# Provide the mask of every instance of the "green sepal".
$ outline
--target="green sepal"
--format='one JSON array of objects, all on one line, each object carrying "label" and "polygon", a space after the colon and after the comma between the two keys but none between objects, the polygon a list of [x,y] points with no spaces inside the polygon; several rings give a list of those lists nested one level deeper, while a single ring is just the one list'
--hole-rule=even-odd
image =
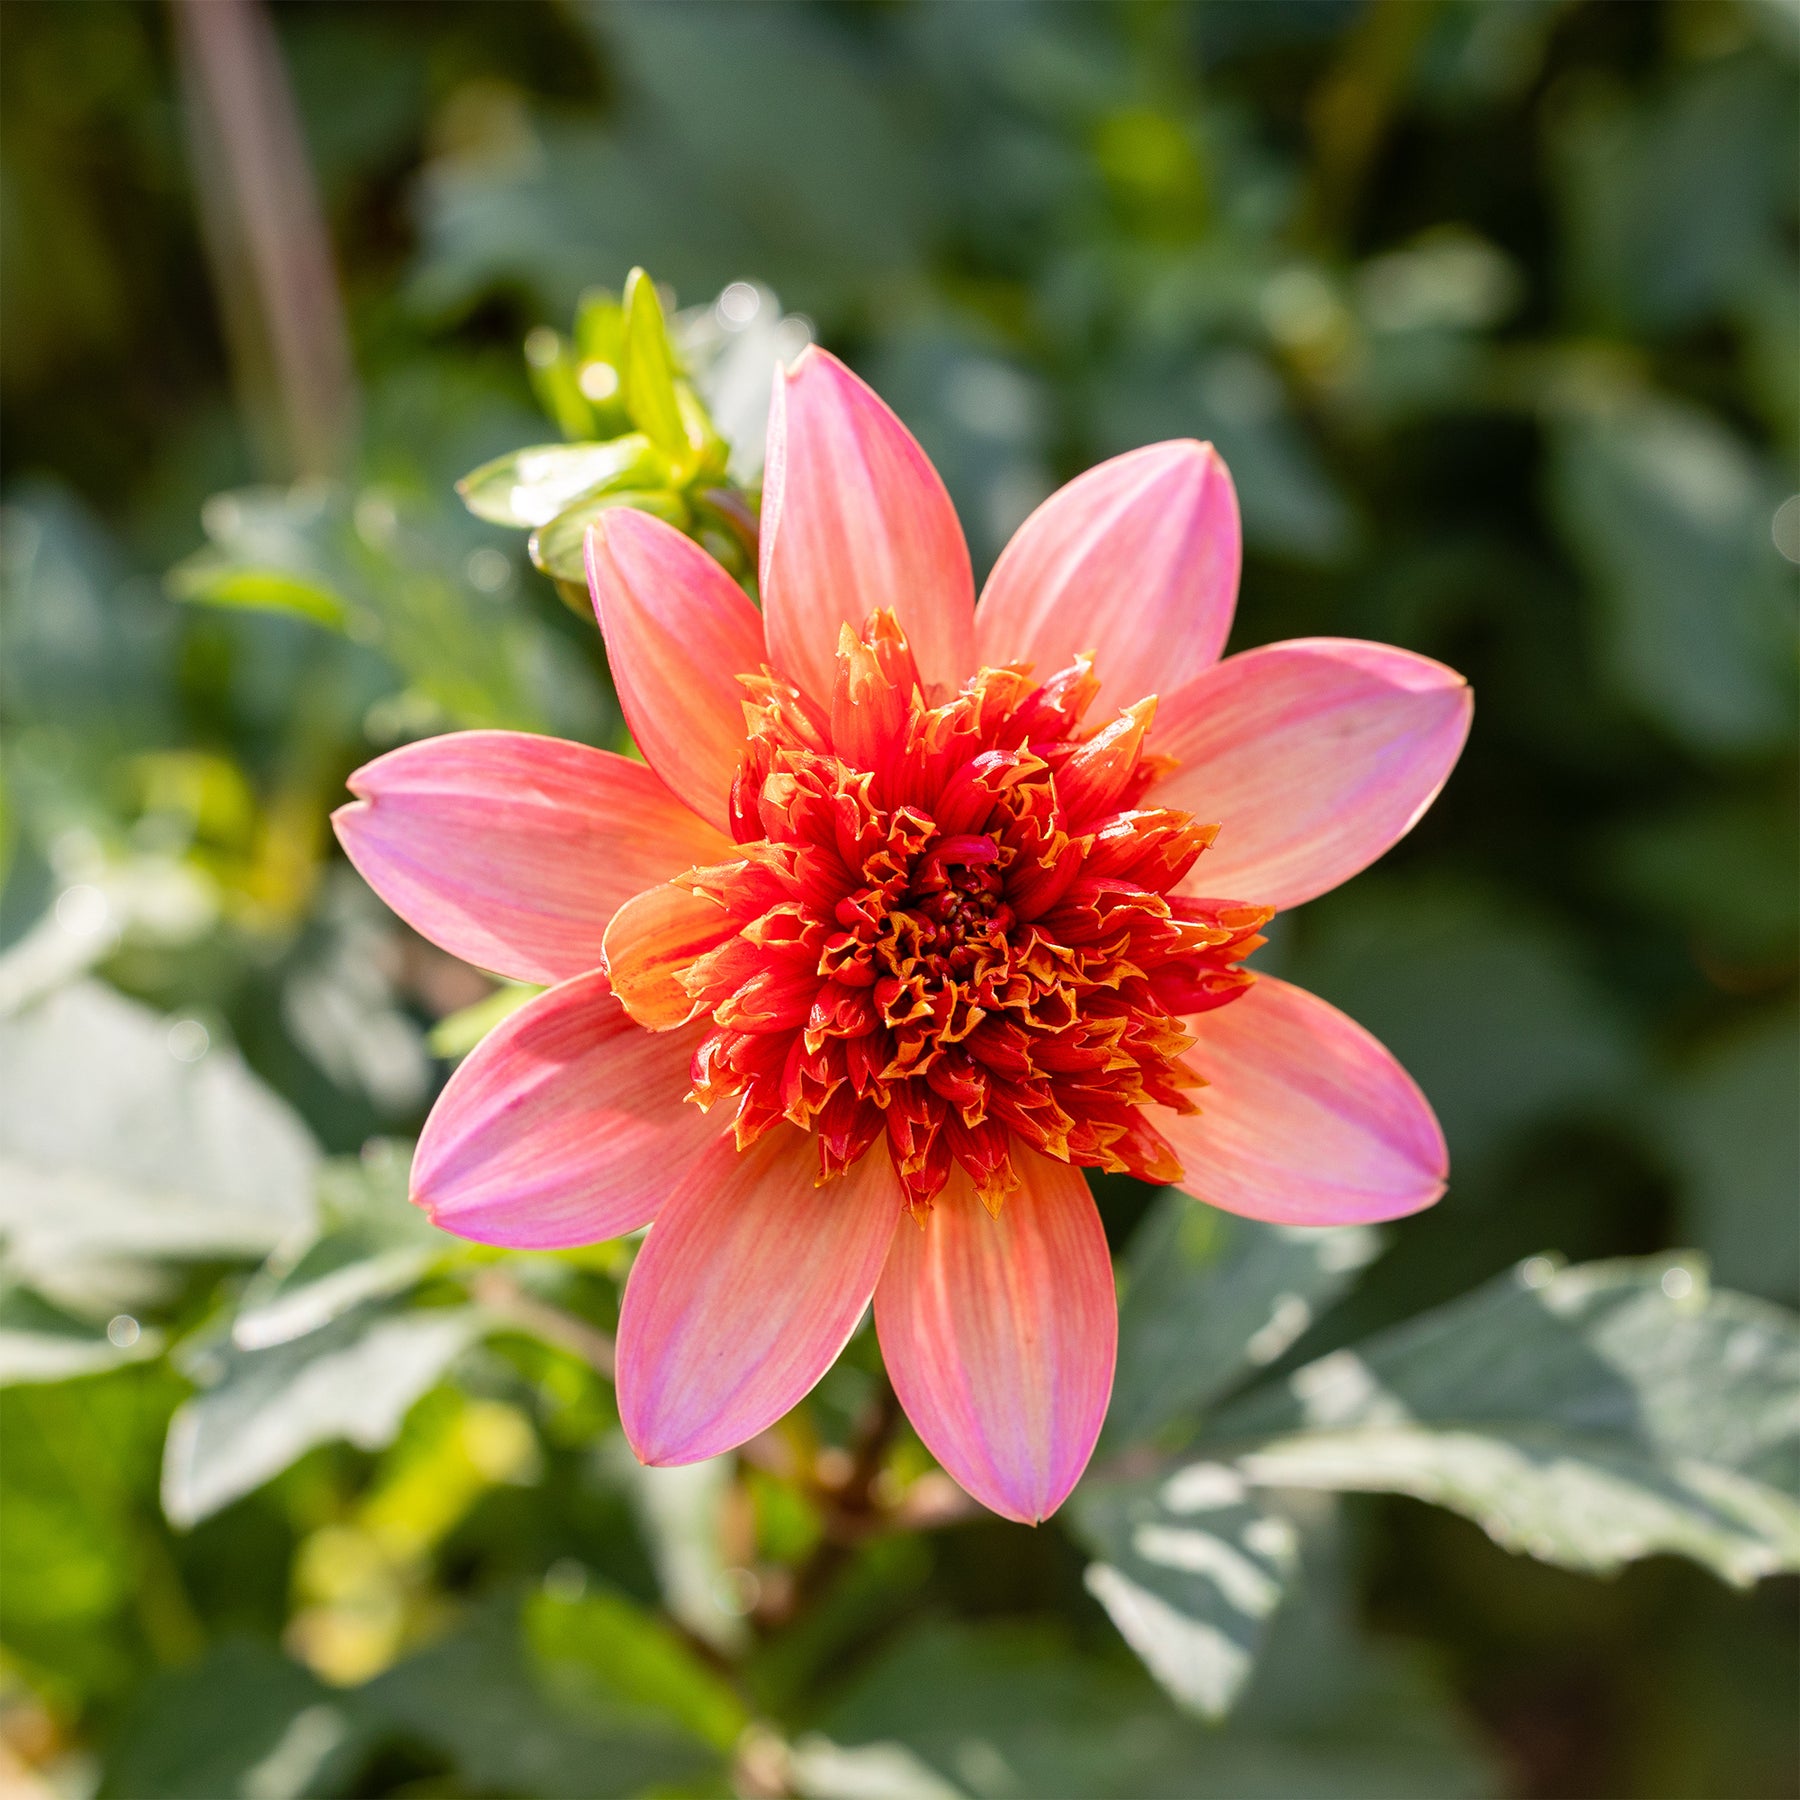
[{"label": "green sepal", "polygon": [[536,327],[526,336],[525,355],[531,385],[539,403],[567,440],[592,439],[602,434],[595,410],[581,391],[578,362],[566,337],[547,326]]},{"label": "green sepal", "polygon": [[652,490],[622,490],[586,497],[535,531],[528,543],[530,557],[537,567],[560,582],[585,584],[584,546],[587,529],[602,513],[614,507],[627,506],[646,512],[686,532],[693,518],[681,496],[664,489]]},{"label": "green sepal", "polygon": [[455,485],[469,511],[489,522],[521,528],[541,528],[577,502],[616,488],[648,488],[668,479],[667,460],[642,433],[631,433],[609,441],[532,446],[502,455],[470,472]]},{"label": "green sepal", "polygon": [[672,457],[686,459],[692,449],[676,389],[675,361],[662,308],[651,279],[641,267],[631,270],[624,287],[624,363],[621,371],[624,403],[633,424]]}]

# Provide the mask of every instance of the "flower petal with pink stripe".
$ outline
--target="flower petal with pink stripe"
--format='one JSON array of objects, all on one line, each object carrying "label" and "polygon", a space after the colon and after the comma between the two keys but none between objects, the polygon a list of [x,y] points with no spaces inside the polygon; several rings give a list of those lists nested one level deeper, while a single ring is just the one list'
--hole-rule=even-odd
[{"label": "flower petal with pink stripe", "polygon": [[1210,1084],[1196,1092],[1197,1115],[1152,1108],[1154,1119],[1184,1165],[1178,1186],[1227,1212],[1282,1224],[1320,1226],[1383,1221],[1416,1212],[1434,1203],[1445,1191],[1449,1159],[1441,1129],[1427,1100],[1393,1056],[1366,1030],[1317,996],[1265,974],[1236,1002],[1188,1021],[1199,1042],[1188,1058]]},{"label": "flower petal with pink stripe", "polygon": [[1355,640],[1309,639],[1279,643],[1229,658],[1169,696],[1159,709],[1150,747],[1180,764],[1147,798],[1154,804],[1177,807],[1221,826],[1217,839],[1184,885],[1188,893],[1238,896],[1287,909],[1326,892],[1366,867],[1412,829],[1444,784],[1468,735],[1474,703],[1466,680],[1440,663],[1404,650]]},{"label": "flower petal with pink stripe", "polygon": [[442,1228],[481,1242],[535,1250],[587,1244],[633,1231],[649,1223],[695,1158],[721,1133],[721,1124],[684,1099],[696,1033],[648,1034],[633,1023],[609,990],[603,974],[579,977],[530,1001],[487,1036],[455,1071],[426,1123],[413,1161],[412,1197]]},{"label": "flower petal with pink stripe", "polygon": [[576,743],[510,731],[475,730],[410,743],[365,765],[348,779],[356,801],[333,814],[333,827],[351,862],[388,905],[425,938],[474,965],[511,978],[550,985],[599,966],[605,929],[619,906],[644,888],[724,853],[730,842],[681,803],[653,771],[622,756]]},{"label": "flower petal with pink stripe", "polygon": [[1063,667],[1083,652],[1094,652],[1101,714],[1128,706],[1152,694],[1167,695],[1215,663],[1232,623],[1241,561],[1241,532],[1235,491],[1224,463],[1210,444],[1183,440],[1151,445],[1099,464],[1052,495],[1024,523],[1003,552],[984,589],[976,614],[978,654],[985,666],[1026,660],[1044,673]]},{"label": "flower petal with pink stripe", "polygon": [[395,909],[444,947],[501,973],[561,983],[497,1030],[454,1075],[420,1140],[415,1195],[446,1228],[509,1246],[566,1245],[654,1222],[626,1285],[618,1343],[618,1402],[628,1441],[646,1462],[687,1463],[740,1445],[802,1399],[840,1352],[870,1299],[894,1390],[926,1445],[979,1502],[1016,1521],[1044,1519],[1080,1479],[1107,1408],[1117,1341],[1112,1269],[1086,1170],[1172,1181],[1218,1207],[1276,1223],[1320,1225],[1401,1217],[1444,1193],[1447,1157],[1431,1107],[1381,1044],[1324,1002],[1246,967],[1270,915],[1344,881],[1408,832],[1444,782],[1470,727],[1468,685],[1438,662],[1384,645],[1304,639],[1217,661],[1232,623],[1241,551],[1235,490],[1210,445],[1161,443],[1110,460],[1044,502],[1004,552],[976,610],[967,549],[943,484],[900,419],[844,365],[815,347],[775,379],[760,527],[760,613],[701,547],[654,518],[617,510],[589,533],[589,582],[625,715],[651,766],[515,733],[472,733],[398,751],[361,771],[337,827],[352,858]]},{"label": "flower petal with pink stripe", "polygon": [[876,1327],[895,1392],[926,1445],[958,1483],[991,1510],[1024,1523],[1037,1523],[1058,1508],[1087,1464],[1110,1398],[1116,1352],[1117,1318],[1111,1261],[1097,1209],[1079,1170],[1028,1152],[1014,1153],[1023,1185],[993,1218],[960,1171],[921,1223],[900,1226],[876,1291]]},{"label": "flower petal with pink stripe", "polygon": [[716,825],[726,825],[729,790],[743,751],[745,691],[737,677],[760,669],[765,657],[762,620],[744,593],[705,550],[665,522],[631,508],[606,512],[589,530],[586,547],[589,585],[622,709],[634,738],[650,764],[694,811]]},{"label": "flower petal with pink stripe", "polygon": [[742,1153],[721,1137],[693,1164],[660,1213],[627,1280],[618,1336],[618,1399],[623,1430],[640,1460],[653,1465],[685,1464],[728,1450],[773,1423],[808,1393],[843,1349],[870,1299],[902,1209],[902,1194],[885,1151],[879,1148],[842,1180],[819,1187],[810,1143],[792,1126],[781,1126]]},{"label": "flower petal with pink stripe", "polygon": [[919,671],[927,682],[950,692],[975,670],[973,580],[966,543],[944,484],[912,435],[879,397],[839,361],[809,347],[790,371],[777,373],[770,419],[762,503],[760,582],[771,661],[816,700],[829,704],[841,626],[860,632],[876,609],[891,609],[913,642]]}]

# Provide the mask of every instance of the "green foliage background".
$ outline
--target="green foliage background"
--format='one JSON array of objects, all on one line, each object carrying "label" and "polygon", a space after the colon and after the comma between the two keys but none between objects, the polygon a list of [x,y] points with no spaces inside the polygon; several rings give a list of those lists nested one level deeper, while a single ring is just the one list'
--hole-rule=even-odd
[{"label": "green foliage background", "polygon": [[[1757,1575],[1776,1527],[1721,1522],[1719,1469],[1792,1491],[1791,1384],[1724,1383],[1800,1302],[1795,1009],[1796,126],[1800,17],[1785,0],[1211,0],[1205,4],[306,4],[272,8],[346,297],[361,421],[335,480],[290,485],[280,389],[225,323],[242,296],[208,270],[171,17],[151,6],[11,0],[0,23],[0,397],[5,405],[0,1174],[7,1280],[0,1321],[0,1769],[73,1795],[701,1793],[1748,1796],[1796,1791],[1794,1584]],[[738,279],[765,282],[890,398],[946,474],[982,569],[1035,500],[1098,457],[1165,435],[1212,437],[1237,476],[1249,552],[1234,647],[1322,632],[1404,643],[1464,669],[1479,697],[1469,752],[1423,826],[1372,873],[1290,918],[1261,960],[1344,1005],[1415,1071],[1449,1132],[1455,1185],[1438,1209],[1337,1255],[1187,1215],[1121,1183],[1101,1195],[1126,1280],[1130,1441],[1245,1476],[1249,1496],[1206,1515],[1286,1601],[1223,1621],[1256,1670],[1224,1725],[1196,1722],[1145,1675],[1108,1618],[1167,1499],[1128,1457],[1038,1533],[967,1517],[832,1543],[835,1464],[855,1451],[878,1366],[861,1339],[767,1464],[649,1489],[622,1460],[603,1363],[625,1247],[552,1258],[466,1256],[407,1215],[404,1148],[491,986],[403,932],[334,854],[325,820],[351,767],[403,738],[479,723],[622,741],[598,643],[506,532],[463,511],[451,484],[490,457],[551,438],[520,342],[642,263],[691,307]],[[1365,1352],[1423,1432],[1401,1477],[1323,1441],[1301,1413]],[[1195,1670],[1152,1628],[1145,1658],[1177,1698]],[[916,1485],[929,1460],[902,1436],[883,1478]],[[1652,1260],[1558,1276],[1544,1255]]]}]

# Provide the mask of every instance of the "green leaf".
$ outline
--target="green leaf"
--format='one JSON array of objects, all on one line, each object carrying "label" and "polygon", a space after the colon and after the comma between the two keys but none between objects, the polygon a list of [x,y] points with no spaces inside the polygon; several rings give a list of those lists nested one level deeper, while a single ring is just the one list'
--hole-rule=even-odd
[{"label": "green leaf", "polygon": [[583,294],[577,303],[573,335],[575,352],[580,363],[603,362],[616,369],[623,359],[625,340],[625,310],[618,296],[606,288],[595,288]]},{"label": "green leaf", "polygon": [[541,407],[569,440],[586,440],[597,436],[600,423],[595,409],[582,391],[580,366],[566,337],[547,326],[537,326],[526,335],[524,348],[529,380]]},{"label": "green leaf", "polygon": [[523,528],[541,527],[580,499],[617,485],[645,486],[667,467],[647,437],[635,432],[608,442],[542,445],[524,448],[493,459],[462,478],[455,486],[470,512],[493,523]]},{"label": "green leaf", "polygon": [[1637,1048],[1609,995],[1597,987],[1567,930],[1475,885],[1367,877],[1319,903],[1287,975],[1337,1005],[1378,1036],[1421,1084],[1437,1112],[1451,1147],[1453,1169],[1466,1175],[1476,1161],[1497,1152],[1526,1124],[1592,1109],[1627,1095],[1643,1077]]},{"label": "green leaf", "polygon": [[1563,277],[1585,318],[1621,335],[1692,328],[1729,306],[1756,274],[1783,258],[1793,185],[1784,160],[1795,131],[1794,84],[1780,58],[1751,52],[1686,62],[1677,79],[1646,84],[1648,99],[1636,104],[1610,80],[1592,83],[1553,118],[1548,143],[1567,249]]},{"label": "green leaf", "polygon": [[590,727],[600,712],[598,692],[579,663],[559,654],[520,600],[477,584],[470,573],[486,531],[457,510],[423,506],[399,491],[370,485],[353,494],[334,486],[301,484],[289,489],[237,491],[212,495],[201,515],[213,547],[201,553],[201,567],[314,582],[341,596],[351,613],[343,660],[313,682],[342,706],[367,679],[367,648],[379,651],[421,699],[452,725],[545,731],[567,716]]},{"label": "green leaf", "polygon": [[109,1293],[122,1267],[148,1259],[265,1256],[277,1243],[312,1225],[318,1150],[300,1119],[226,1048],[212,1045],[194,1062],[180,1060],[187,1040],[172,1036],[171,1021],[95,982],[80,982],[0,1023],[0,1220],[16,1273],[60,1302]]},{"label": "green leaf", "polygon": [[616,1800],[683,1782],[695,1782],[717,1768],[718,1756],[685,1732],[646,1721],[640,1709],[623,1710],[592,1693],[572,1696],[535,1667],[513,1607],[496,1605],[479,1612],[459,1630],[391,1670],[360,1691],[359,1700],[378,1724],[451,1758],[461,1791],[527,1794],[538,1800]]},{"label": "green leaf", "polygon": [[200,1663],[157,1676],[140,1691],[106,1758],[99,1791],[100,1800],[294,1800],[343,1793],[366,1743],[354,1699],[334,1692],[274,1648],[248,1642],[228,1642],[213,1649]]},{"label": "green leaf", "polygon": [[570,1695],[590,1694],[665,1717],[720,1751],[728,1753],[751,1720],[739,1696],[669,1626],[615,1590],[601,1589],[569,1601],[539,1593],[526,1603],[523,1628],[542,1669]]},{"label": "green leaf", "polygon": [[316,1238],[294,1240],[280,1247],[248,1285],[232,1325],[232,1341],[239,1350],[267,1349],[313,1332],[367,1300],[384,1298],[412,1286],[432,1267],[463,1252],[463,1242],[437,1229],[407,1197],[411,1146],[373,1139],[359,1158],[334,1159],[320,1173],[323,1226]]},{"label": "green leaf", "polygon": [[1619,687],[1677,737],[1705,753],[1772,747],[1786,740],[1793,728],[1795,635],[1790,573],[1771,542],[1768,522],[1784,491],[1739,438],[1699,408],[1658,397],[1634,396],[1563,419],[1554,432],[1551,495],[1557,520],[1596,590],[1610,673]]},{"label": "green leaf", "polygon": [[109,1326],[75,1316],[20,1285],[9,1283],[0,1286],[0,1386],[59,1381],[102,1371],[161,1353],[161,1334],[141,1329],[135,1320],[121,1316]]},{"label": "green leaf", "polygon": [[1738,783],[1723,791],[1714,789],[1675,806],[1660,792],[1654,809],[1611,833],[1606,855],[1617,887],[1632,906],[1678,927],[1706,962],[1768,967],[1788,967],[1796,961],[1800,927],[1793,902],[1794,846],[1800,838],[1800,796],[1783,770],[1769,783]]},{"label": "green leaf", "polygon": [[145,1639],[161,1655],[192,1655],[198,1627],[178,1595],[157,1582],[157,1536],[146,1517],[145,1496],[153,1491],[164,1426],[180,1386],[165,1362],[141,1363],[77,1381],[12,1388],[0,1406],[0,1635],[16,1664],[39,1672],[62,1689],[117,1694],[141,1680]]},{"label": "green leaf", "polygon": [[[1181,1713],[1140,1673],[1076,1654],[1050,1630],[932,1624],[911,1631],[876,1661],[820,1723],[821,1739],[802,1740],[799,1768],[803,1792],[819,1800],[857,1800],[862,1793],[1000,1800],[1039,1795],[1078,1800],[1169,1794],[1225,1800],[1440,1800],[1491,1793],[1496,1784],[1440,1696],[1389,1652],[1358,1642],[1341,1621],[1334,1586],[1326,1583],[1315,1608],[1285,1609],[1247,1702],[1225,1727],[1207,1727]],[[826,1755],[827,1746],[883,1756],[859,1763]],[[881,1785],[883,1759],[907,1784]],[[872,1770],[877,1778],[860,1788],[856,1778]]]},{"label": "green leaf", "polygon": [[1121,1634],[1178,1703],[1208,1718],[1226,1713],[1249,1674],[1294,1565],[1296,1538],[1290,1522],[1250,1498],[1243,1478],[1221,1464],[1198,1463],[1165,1477],[1129,1482],[1083,1482],[1072,1501],[1071,1522],[1080,1540],[1101,1559],[1087,1568],[1084,1583],[1109,1613]]},{"label": "green leaf", "polygon": [[621,374],[624,403],[633,423],[671,458],[687,458],[691,448],[677,392],[675,362],[661,305],[652,281],[642,268],[631,269],[624,287],[624,362]]},{"label": "green leaf", "polygon": [[242,1350],[228,1344],[199,1351],[191,1359],[207,1386],[180,1408],[169,1426],[161,1489],[165,1513],[177,1526],[191,1526],[280,1473],[308,1450],[327,1441],[346,1440],[367,1451],[391,1443],[411,1406],[431,1388],[485,1325],[479,1312],[466,1308],[394,1312],[369,1304],[303,1337],[264,1349]]},{"label": "green leaf", "polygon": [[1406,1493],[1465,1513],[1504,1546],[1568,1567],[1605,1573],[1653,1552],[1683,1553],[1739,1585],[1800,1564],[1800,1319],[1741,1295],[1710,1293],[1702,1266],[1666,1258],[1599,1263],[1558,1271],[1540,1257],[1469,1296],[1302,1369],[1274,1391],[1248,1397],[1210,1425],[1205,1446],[1255,1485]]},{"label": "green leaf", "polygon": [[616,1472],[626,1489],[652,1557],[665,1606],[672,1617],[696,1637],[728,1654],[742,1651],[749,1633],[742,1615],[727,1604],[726,1559],[720,1533],[721,1510],[733,1476],[729,1460],[721,1457],[677,1466],[641,1466],[619,1438],[609,1446]]},{"label": "green leaf", "polygon": [[559,581],[585,585],[585,539],[589,527],[603,512],[623,506],[645,511],[684,531],[692,521],[690,511],[679,495],[663,490],[615,490],[580,501],[532,534],[528,551],[537,567]]},{"label": "green leaf", "polygon": [[1105,1444],[1115,1447],[1148,1437],[1173,1420],[1198,1412],[1248,1375],[1280,1357],[1377,1253],[1380,1239],[1370,1228],[1318,1229],[1288,1228],[1232,1217],[1171,1189],[1159,1199],[1130,1242],[1120,1312],[1117,1369],[1105,1430]]},{"label": "green leaf", "polygon": [[545,989],[528,983],[506,982],[486,997],[439,1020],[428,1035],[427,1044],[433,1055],[446,1059],[458,1058],[467,1054],[493,1029]]},{"label": "green leaf", "polygon": [[1800,1061],[1800,1025],[1791,1006],[1783,1006],[1698,1049],[1656,1108],[1656,1121],[1684,1178],[1680,1212],[1685,1228],[1708,1254],[1719,1279],[1790,1305],[1800,1298],[1800,1252],[1793,1200],[1800,1191],[1800,1107],[1793,1076]]},{"label": "green leaf", "polygon": [[353,611],[340,594],[321,582],[311,581],[281,570],[237,567],[210,553],[201,552],[178,566],[169,577],[170,592],[180,600],[214,606],[287,613],[339,631],[347,629]]}]

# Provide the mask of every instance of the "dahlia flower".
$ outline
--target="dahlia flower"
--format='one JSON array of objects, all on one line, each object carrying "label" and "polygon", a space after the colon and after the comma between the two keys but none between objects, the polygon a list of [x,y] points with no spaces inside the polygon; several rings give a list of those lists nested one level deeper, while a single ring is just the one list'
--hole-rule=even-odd
[{"label": "dahlia flower", "polygon": [[529,734],[470,730],[404,746],[360,769],[335,824],[349,857],[390,906],[427,938],[476,966],[548,988],[493,1031],[453,1073],[417,1146],[412,1196],[443,1228],[486,1243],[549,1249],[651,1228],[630,1270],[617,1335],[617,1400],[626,1437],[645,1463],[686,1463],[736,1447],[797,1404],[842,1350],[870,1301],[886,1366],[904,1411],[947,1472],[996,1513],[1035,1522],[1058,1507],[1087,1463],[1109,1399],[1117,1334],[1112,1267],[1084,1168],[1126,1172],[1255,1219],[1310,1226],[1390,1219],[1432,1204],[1445,1188],[1446,1149],[1429,1105],[1387,1050],[1326,1002],[1243,965],[1267,920],[1356,874],[1412,827],[1448,775],[1471,721],[1468,685],[1440,663],[1378,644],[1326,638],[1279,643],[1222,660],[1241,562],[1236,495],[1210,445],[1164,442],[1106,461],[1053,495],[1019,528],[976,603],[968,553],[948,495],[918,444],[875,394],[831,356],[812,348],[776,380],[761,524],[760,611],[702,549],[653,516],[606,513],[586,545],[590,587],[624,714],[645,761]]}]

